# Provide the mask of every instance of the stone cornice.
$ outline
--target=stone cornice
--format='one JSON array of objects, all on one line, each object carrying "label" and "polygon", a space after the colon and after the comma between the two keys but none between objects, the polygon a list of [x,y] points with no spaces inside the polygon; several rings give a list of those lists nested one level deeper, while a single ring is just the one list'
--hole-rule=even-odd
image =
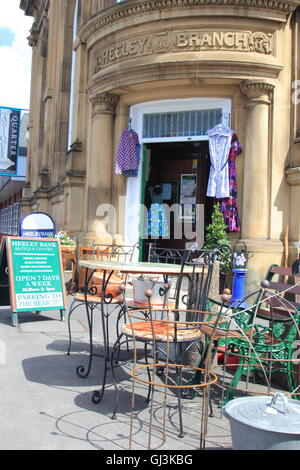
[{"label": "stone cornice", "polygon": [[245,9],[245,17],[249,17],[249,9],[258,10],[277,14],[286,18],[299,5],[299,1],[293,0],[284,0],[280,1],[266,0],[160,0],[156,1],[146,0],[127,0],[129,1],[118,3],[108,8],[99,13],[97,13],[84,25],[79,33],[79,37],[82,42],[86,43],[92,35],[104,27],[109,26],[119,21],[153,12],[160,12],[168,9],[197,8],[201,14],[201,9],[208,8],[222,9],[225,15],[225,9],[229,9],[233,10],[240,9]]},{"label": "stone cornice", "polygon": [[147,64],[137,68],[132,66],[127,68],[124,66],[121,70],[112,68],[105,72],[101,72],[93,76],[87,85],[87,90],[91,93],[97,92],[102,93],[128,86],[137,85],[146,81],[175,80],[181,79],[188,80],[190,84],[202,83],[206,79],[226,79],[244,81],[248,77],[253,77],[253,75],[270,77],[270,81],[276,80],[282,68],[281,66],[268,65],[251,62],[246,62],[206,60],[200,62],[197,68],[189,66],[189,62],[159,64]]}]

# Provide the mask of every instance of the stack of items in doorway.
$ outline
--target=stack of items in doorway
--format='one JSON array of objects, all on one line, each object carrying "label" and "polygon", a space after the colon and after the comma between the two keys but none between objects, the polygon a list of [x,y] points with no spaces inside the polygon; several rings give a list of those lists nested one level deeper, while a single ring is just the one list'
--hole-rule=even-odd
[{"label": "stack of items in doorway", "polygon": [[242,151],[236,133],[226,125],[221,123],[216,126],[207,132],[209,139],[209,149],[211,165],[207,191],[207,196],[214,197],[219,204],[226,224],[230,232],[240,231],[240,221],[238,212],[237,191],[237,183],[235,159]]}]

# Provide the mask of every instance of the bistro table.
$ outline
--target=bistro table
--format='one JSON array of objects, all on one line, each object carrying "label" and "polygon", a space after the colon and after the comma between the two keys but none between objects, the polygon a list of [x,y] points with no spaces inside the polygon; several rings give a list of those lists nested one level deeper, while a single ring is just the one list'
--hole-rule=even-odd
[{"label": "bistro table", "polygon": [[168,276],[178,276],[181,274],[188,275],[194,273],[196,268],[192,266],[184,266],[184,269],[181,264],[165,263],[137,262],[104,261],[98,260],[79,260],[79,266],[86,269],[85,278],[85,300],[86,310],[89,328],[90,344],[90,353],[88,367],[80,366],[77,367],[77,374],[83,378],[87,377],[90,372],[93,354],[93,320],[92,316],[95,305],[89,294],[89,283],[95,271],[102,271],[103,275],[102,280],[102,286],[100,295],[95,295],[95,302],[100,300],[100,307],[104,346],[104,367],[101,390],[93,392],[92,399],[94,403],[99,403],[102,399],[104,395],[108,368],[108,364],[110,360],[109,347],[109,334],[108,321],[110,314],[106,309],[111,303],[112,298],[105,295],[106,288],[113,273],[116,272],[123,274],[148,274],[163,275],[166,283]]}]

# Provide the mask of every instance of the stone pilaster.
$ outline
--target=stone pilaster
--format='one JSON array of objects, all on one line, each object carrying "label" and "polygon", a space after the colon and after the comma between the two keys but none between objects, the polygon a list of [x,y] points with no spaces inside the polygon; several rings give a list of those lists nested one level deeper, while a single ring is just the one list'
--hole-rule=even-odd
[{"label": "stone pilaster", "polygon": [[112,172],[113,139],[114,133],[113,124],[115,105],[115,96],[107,93],[101,94],[91,94],[90,101],[92,105],[91,125],[90,146],[88,158],[87,181],[86,180],[87,194],[87,232],[96,234],[103,229],[99,225],[99,220],[97,217],[97,209],[100,204],[111,204]]},{"label": "stone pilaster", "polygon": [[267,267],[273,264],[281,264],[282,260],[283,246],[282,241],[270,239],[270,191],[272,183],[271,179],[270,156],[270,132],[271,128],[270,117],[270,108],[272,101],[274,85],[266,80],[248,80],[241,83],[241,90],[247,97],[247,114],[244,155],[244,177],[242,215],[242,239],[245,243],[252,256],[248,264],[248,269],[246,287],[247,292],[251,292],[257,289],[261,280],[265,277]]},{"label": "stone pilaster", "polygon": [[118,216],[116,227],[117,234],[120,235],[121,238],[124,237],[125,211],[126,183],[126,179],[124,176],[115,174],[115,156],[118,148],[121,132],[128,127],[129,115],[129,107],[119,102],[116,108],[116,112],[114,126],[114,134],[115,138],[114,145],[114,155],[112,173],[112,203],[116,209]]},{"label": "stone pilaster", "polygon": [[245,150],[243,204],[242,233],[243,239],[253,239],[251,238],[265,239],[269,239],[269,190],[270,186],[269,159],[269,107],[271,103],[271,94],[275,85],[262,80],[250,80],[241,83],[241,91],[247,96],[248,100],[247,104],[248,112],[246,130],[246,139]]},{"label": "stone pilaster", "polygon": [[299,209],[300,193],[300,167],[294,167],[286,170],[286,178],[287,182],[290,187],[290,204],[291,210],[290,214],[289,233],[290,245],[289,249],[290,259],[290,264],[299,257],[300,249],[300,213]]}]

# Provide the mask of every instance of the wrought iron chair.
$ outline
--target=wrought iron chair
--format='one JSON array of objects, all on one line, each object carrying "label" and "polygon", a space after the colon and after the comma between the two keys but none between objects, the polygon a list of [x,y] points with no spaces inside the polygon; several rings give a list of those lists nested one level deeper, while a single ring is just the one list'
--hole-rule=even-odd
[{"label": "wrought iron chair", "polygon": [[[295,284],[289,284],[282,282],[281,278],[293,277],[291,269],[272,265],[261,284],[261,288],[247,296],[247,300],[252,299],[252,306],[248,308],[239,308],[238,303],[242,303],[246,299],[240,299],[234,304],[224,308],[219,313],[218,318],[227,319],[227,321],[215,326],[205,325],[200,328],[206,336],[206,344],[213,343],[214,352],[223,349],[225,358],[224,370],[235,370],[229,386],[222,382],[227,392],[223,405],[234,397],[239,382],[244,376],[248,385],[251,372],[256,380],[259,375],[262,375],[267,386],[267,393],[272,392],[271,377],[273,373],[282,373],[287,375],[289,389],[293,398],[298,399],[297,386],[294,376],[294,364],[293,355],[295,351],[295,342],[299,337],[300,313],[300,304],[296,302],[294,297],[300,294],[300,278],[294,277]],[[226,359],[229,356],[236,359],[230,362],[229,368]],[[211,303],[208,307],[213,312]]]},{"label": "wrought iron chair", "polygon": [[[152,291],[144,293],[148,298],[148,309],[128,310],[130,322],[123,325],[122,332],[113,349],[111,361],[114,383],[117,397],[113,417],[117,412],[119,400],[119,393],[115,374],[114,357],[121,345],[121,337],[130,338],[134,344],[134,355],[136,359],[136,342],[144,342],[146,367],[148,374],[148,381],[149,387],[147,401],[149,401],[152,388],[155,384],[150,379],[150,368],[154,369],[156,375],[161,376],[163,371],[166,378],[170,367],[174,369],[177,383],[174,387],[177,393],[180,424],[180,437],[183,436],[181,401],[181,390],[188,385],[183,386],[181,370],[185,367],[189,371],[198,369],[191,366],[183,366],[183,357],[193,345],[197,345],[200,355],[202,351],[201,332],[199,325],[203,323],[204,312],[199,309],[206,305],[211,281],[215,258],[215,251],[210,252],[201,250],[194,251],[187,250],[181,261],[181,271],[177,281],[176,290],[174,294],[175,304],[170,306],[168,303],[160,308],[153,306],[151,302]],[[148,366],[148,350],[149,344],[153,352],[154,364]],[[189,280],[187,292],[182,291],[183,280],[186,276]],[[170,286],[166,281],[165,292],[169,291]],[[203,382],[198,387],[204,386]]]},{"label": "wrought iron chair", "polygon": [[[80,255],[81,259],[109,261],[124,261],[122,262],[132,261],[135,252],[138,248],[137,244],[132,246],[126,245],[104,245],[93,242],[90,246],[80,248]],[[101,298],[103,275],[101,271],[94,272],[91,270],[82,270],[79,274],[79,287],[83,290],[85,285],[84,280],[85,275],[88,287],[87,300],[91,314],[89,321],[90,336],[92,336],[93,328],[93,313],[96,308],[100,307],[102,299]],[[117,316],[118,320],[125,314],[124,303],[124,297],[122,288],[127,279],[112,273],[106,281],[107,285],[105,291],[105,302],[109,305],[113,305],[118,312]],[[71,317],[75,310],[86,302],[86,296],[84,292],[80,292],[75,294],[69,310],[68,319],[69,342],[67,354],[70,355],[72,339],[71,330]]]}]

